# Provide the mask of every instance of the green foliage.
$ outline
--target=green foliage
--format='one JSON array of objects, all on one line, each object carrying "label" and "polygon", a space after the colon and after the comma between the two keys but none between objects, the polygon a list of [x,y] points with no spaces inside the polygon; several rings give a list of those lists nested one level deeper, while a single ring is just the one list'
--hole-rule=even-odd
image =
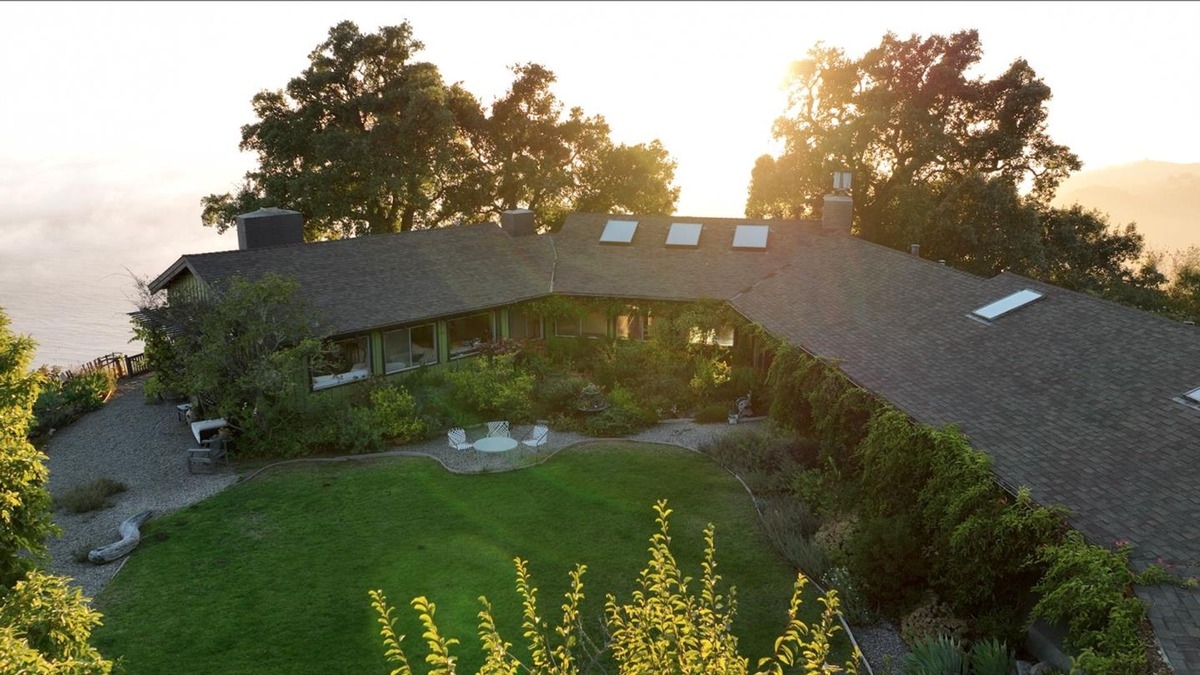
[{"label": "green foliage", "polygon": [[102,675],[112,672],[112,663],[104,659],[97,650],[88,644],[92,629],[100,624],[100,615],[88,607],[79,589],[69,587],[67,579],[34,571],[30,573],[0,597],[0,662],[6,672],[75,675]]},{"label": "green foliage", "polygon": [[42,366],[38,371],[41,388],[33,409],[35,421],[30,430],[31,437],[36,437],[69,424],[85,413],[100,408],[109,395],[116,389],[116,378],[113,372],[107,369],[93,369],[69,376],[58,367]]},{"label": "green foliage", "polygon": [[833,564],[840,566],[846,565],[851,557],[853,540],[859,529],[859,521],[856,516],[844,513],[833,515],[825,520],[813,534],[813,542],[823,550]]},{"label": "green foliage", "polygon": [[[705,548],[698,593],[690,589],[693,578],[684,576],[671,550],[668,521],[671,511],[662,500],[655,505],[660,530],[651,537],[650,558],[627,602],[620,603],[613,594],[606,595],[605,614],[611,637],[607,645],[621,673],[675,672],[673,673],[749,673],[749,659],[739,654],[737,637],[731,631],[736,605],[736,590],[723,591],[716,564],[714,527],[710,524],[704,531]],[[552,628],[541,616],[525,562],[517,557],[517,587],[523,606],[522,634],[529,652],[529,663],[522,662],[498,632],[487,598],[481,598],[479,633],[486,660],[479,673],[504,673],[533,672],[572,675],[581,671],[575,657],[580,641],[579,605],[583,597],[583,565],[576,566],[563,604],[561,621]],[[825,609],[819,622],[811,625],[799,619],[800,598],[808,579],[798,575],[788,612],[788,626],[775,643],[774,654],[759,660],[757,673],[783,675],[785,667],[803,666],[806,672],[857,672],[855,660],[842,665],[829,663],[831,637],[837,630],[838,601],[835,592],[819,598]],[[455,660],[448,649],[458,641],[441,636],[434,618],[434,606],[421,596],[412,602],[426,631],[423,636],[430,650],[426,660],[433,673],[455,673]],[[392,673],[411,674],[387,599],[380,590],[370,591],[388,661],[396,666]]]},{"label": "green foliage", "polygon": [[12,333],[7,315],[0,309],[0,524],[0,634],[0,661],[6,672],[99,674],[111,672],[111,667],[88,642],[92,628],[99,623],[99,615],[88,608],[78,590],[69,590],[66,579],[41,573],[36,565],[45,558],[45,538],[58,533],[50,514],[51,499],[46,487],[48,473],[44,463],[46,457],[29,443],[27,433],[33,418],[33,407],[38,397],[39,376],[29,369],[35,345],[30,338]]},{"label": "green foliage", "polygon": [[764,432],[752,427],[739,427],[701,445],[699,450],[710,457],[725,469],[742,478],[755,495],[790,494],[791,477],[800,471],[802,467],[793,453],[799,444],[787,435]]},{"label": "green foliage", "polygon": [[262,90],[251,99],[257,121],[242,128],[241,149],[256,153],[259,161],[235,193],[209,195],[203,199],[205,224],[225,230],[237,215],[264,206],[286,207],[303,212],[308,240],[422,229],[484,220],[510,208],[533,208],[539,225],[555,229],[570,211],[671,213],[680,190],[671,186],[676,165],[660,142],[615,145],[603,117],[585,115],[578,107],[567,110],[551,91],[556,76],[539,64],[515,65],[511,88],[487,109],[459,84],[445,84],[437,66],[414,58],[424,48],[407,22],[363,34],[354,23],[346,20],[329,29],[328,38],[309,53],[309,65],[282,90]]},{"label": "green foliage", "polygon": [[115,495],[127,490],[127,486],[122,482],[106,477],[99,477],[87,483],[75,486],[53,500],[53,506],[75,514],[93,511],[111,507],[113,503],[110,498]]},{"label": "green foliage", "polygon": [[1009,675],[1014,664],[1014,657],[1011,650],[1002,641],[991,639],[974,642],[967,651],[959,639],[947,634],[940,634],[919,639],[904,659],[904,673],[911,675]]},{"label": "green foliage", "polygon": [[789,495],[775,495],[764,497],[757,497],[764,529],[777,550],[795,567],[811,577],[820,578],[824,575],[829,561],[824,551],[810,540],[821,524],[805,503]]},{"label": "green foliage", "polygon": [[453,394],[462,407],[472,410],[485,417],[515,421],[526,421],[532,418],[532,396],[534,385],[534,376],[515,366],[513,355],[497,356],[471,359],[459,367],[448,369],[444,376],[452,388]]},{"label": "green foliage", "polygon": [[845,566],[832,566],[820,577],[826,586],[837,590],[841,602],[840,606],[843,616],[849,623],[860,626],[872,623],[875,618],[864,595],[859,589],[859,583]]},{"label": "green foliage", "polygon": [[389,444],[401,445],[423,438],[427,430],[426,421],[419,413],[415,397],[401,384],[384,384],[370,389],[366,405],[344,405],[341,422],[337,427],[338,433],[336,443],[339,448],[357,453],[377,451]]},{"label": "green foliage", "polygon": [[960,640],[947,634],[937,634],[922,638],[911,644],[911,650],[904,658],[904,672],[908,675],[967,675],[969,671],[966,657]]},{"label": "green foliage", "polygon": [[587,416],[583,426],[584,432],[589,435],[602,438],[628,436],[651,426],[658,422],[658,417],[655,411],[641,406],[629,390],[617,384],[607,395],[609,406],[600,413]]},{"label": "green foliage", "polygon": [[39,392],[39,376],[29,370],[36,344],[31,338],[14,334],[9,327],[9,318],[0,310],[0,523],[0,589],[10,588],[34,567],[34,563],[45,554],[45,538],[57,532],[50,515],[51,499],[46,487],[48,473],[44,463],[46,457],[29,443],[27,433],[32,420],[32,409]]},{"label": "green foliage", "polygon": [[729,406],[718,403],[713,403],[705,406],[697,410],[693,416],[693,421],[700,424],[708,424],[722,422],[727,422],[729,414],[732,414]]},{"label": "green foliage", "polygon": [[1037,557],[1045,567],[1045,573],[1034,589],[1039,597],[1031,612],[1032,617],[1040,617],[1068,626],[1067,643],[1079,653],[1075,664],[1088,672],[1135,672],[1146,664],[1146,653],[1139,634],[1139,627],[1145,616],[1145,606],[1132,593],[1130,584],[1134,580],[1128,565],[1129,547],[1121,546],[1114,552],[1085,542],[1081,535],[1072,530],[1060,542],[1041,548]]}]

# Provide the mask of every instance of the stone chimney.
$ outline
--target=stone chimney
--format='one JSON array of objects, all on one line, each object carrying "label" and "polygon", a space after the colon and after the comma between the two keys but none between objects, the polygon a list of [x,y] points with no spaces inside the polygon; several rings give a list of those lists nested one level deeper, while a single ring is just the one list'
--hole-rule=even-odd
[{"label": "stone chimney", "polygon": [[850,172],[835,172],[834,177],[834,190],[829,194],[825,195],[822,213],[822,233],[849,236],[851,232],[853,205],[852,199],[848,194],[850,186]]},{"label": "stone chimney", "polygon": [[534,211],[527,209],[514,209],[501,212],[501,229],[511,236],[517,236],[532,235],[537,233],[534,217]]},{"label": "stone chimney", "polygon": [[300,212],[270,207],[237,216],[236,221],[239,250],[245,250],[299,243],[304,242],[303,217]]}]

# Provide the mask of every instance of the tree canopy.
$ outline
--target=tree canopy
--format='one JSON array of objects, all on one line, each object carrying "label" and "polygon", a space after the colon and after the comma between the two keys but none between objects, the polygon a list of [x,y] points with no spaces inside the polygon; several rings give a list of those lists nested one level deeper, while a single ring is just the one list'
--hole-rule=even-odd
[{"label": "tree canopy", "polygon": [[531,208],[541,224],[554,228],[571,210],[618,209],[633,212],[668,213],[673,211],[680,190],[672,186],[675,164],[658,140],[636,145],[614,144],[606,121],[574,107],[567,111],[550,89],[556,76],[538,63],[512,66],[515,78],[510,90],[493,104],[489,113],[462,85],[445,83],[436,65],[414,59],[423,46],[407,22],[364,35],[354,23],[346,20],[331,28],[327,39],[309,54],[310,65],[282,90],[262,90],[251,100],[258,121],[242,127],[241,150],[256,153],[259,162],[235,192],[203,197],[203,223],[225,231],[237,215],[270,205],[303,212],[307,239],[335,238],[421,229],[485,220],[508,208]]},{"label": "tree canopy", "polygon": [[1051,91],[1024,59],[1015,59],[1002,74],[990,80],[970,73],[984,54],[977,30],[949,34],[900,38],[891,33],[859,59],[848,58],[843,50],[818,44],[791,70],[786,113],[775,121],[773,132],[784,148],[779,156],[762,155],[753,168],[746,209],[748,217],[809,217],[815,215],[835,171],[849,170],[854,175],[855,227],[860,237],[902,250],[918,242],[924,255],[988,277],[1006,269],[1081,290],[1104,292],[1115,284],[1138,283],[1139,275],[1129,267],[1143,255],[1143,240],[1134,227],[1112,228],[1104,215],[1079,208],[1059,210],[1049,206],[1059,182],[1082,165],[1076,154],[1051,139],[1046,128]]}]

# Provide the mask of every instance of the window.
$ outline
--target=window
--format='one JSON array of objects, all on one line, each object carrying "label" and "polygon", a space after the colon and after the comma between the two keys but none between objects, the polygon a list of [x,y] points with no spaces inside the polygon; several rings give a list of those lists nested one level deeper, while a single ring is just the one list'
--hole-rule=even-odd
[{"label": "window", "polygon": [[582,316],[582,335],[586,337],[608,337],[608,323],[607,318],[604,314],[597,312],[592,312]]},{"label": "window", "polygon": [[734,336],[735,332],[733,326],[723,326],[715,329],[704,330],[694,327],[689,330],[689,342],[693,344],[716,345],[714,346],[731,347],[734,345]]},{"label": "window", "polygon": [[608,337],[608,322],[604,313],[592,312],[580,317],[562,317],[555,320],[555,335],[559,337]]},{"label": "window", "polygon": [[609,220],[606,224],[600,238],[599,243],[630,244],[634,235],[638,224],[638,221]]},{"label": "window", "polygon": [[461,358],[477,352],[481,344],[492,340],[492,325],[490,313],[483,313],[446,321],[447,336],[451,359]]},{"label": "window", "polygon": [[666,246],[694,247],[698,246],[698,241],[701,234],[702,224],[698,223],[672,223],[668,235],[666,242]]},{"label": "window", "polygon": [[623,315],[616,317],[616,336],[619,338],[632,339],[650,339],[650,333],[651,317],[638,313],[633,314]]},{"label": "window", "polygon": [[513,339],[542,339],[543,333],[541,317],[535,315],[523,309],[511,309],[509,313],[509,336]]},{"label": "window", "polygon": [[765,249],[767,245],[767,240],[769,232],[769,226],[765,225],[738,225],[736,228],[732,245],[733,248],[754,249]]},{"label": "window", "polygon": [[370,342],[368,336],[359,336],[331,342],[331,349],[324,367],[315,371],[312,376],[312,386],[314,390],[322,389],[367,378],[371,373]]},{"label": "window", "polygon": [[570,317],[560,317],[554,320],[554,334],[558,337],[578,337],[580,334],[580,318],[572,316]]},{"label": "window", "polygon": [[990,321],[995,319],[1043,297],[1043,294],[1029,289],[1024,289],[981,307],[972,312],[973,316]]},{"label": "window", "polygon": [[383,332],[384,373],[388,374],[437,362],[434,324],[420,326]]}]

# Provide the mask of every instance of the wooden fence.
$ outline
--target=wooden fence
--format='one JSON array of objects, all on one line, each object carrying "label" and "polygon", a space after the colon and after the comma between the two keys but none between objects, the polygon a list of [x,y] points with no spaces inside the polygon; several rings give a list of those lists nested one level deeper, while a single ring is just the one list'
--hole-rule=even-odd
[{"label": "wooden fence", "polygon": [[97,358],[76,368],[64,372],[65,377],[73,377],[88,372],[100,370],[110,371],[119,380],[142,374],[150,370],[149,364],[144,354],[140,354],[129,356],[117,353],[112,353]]}]

